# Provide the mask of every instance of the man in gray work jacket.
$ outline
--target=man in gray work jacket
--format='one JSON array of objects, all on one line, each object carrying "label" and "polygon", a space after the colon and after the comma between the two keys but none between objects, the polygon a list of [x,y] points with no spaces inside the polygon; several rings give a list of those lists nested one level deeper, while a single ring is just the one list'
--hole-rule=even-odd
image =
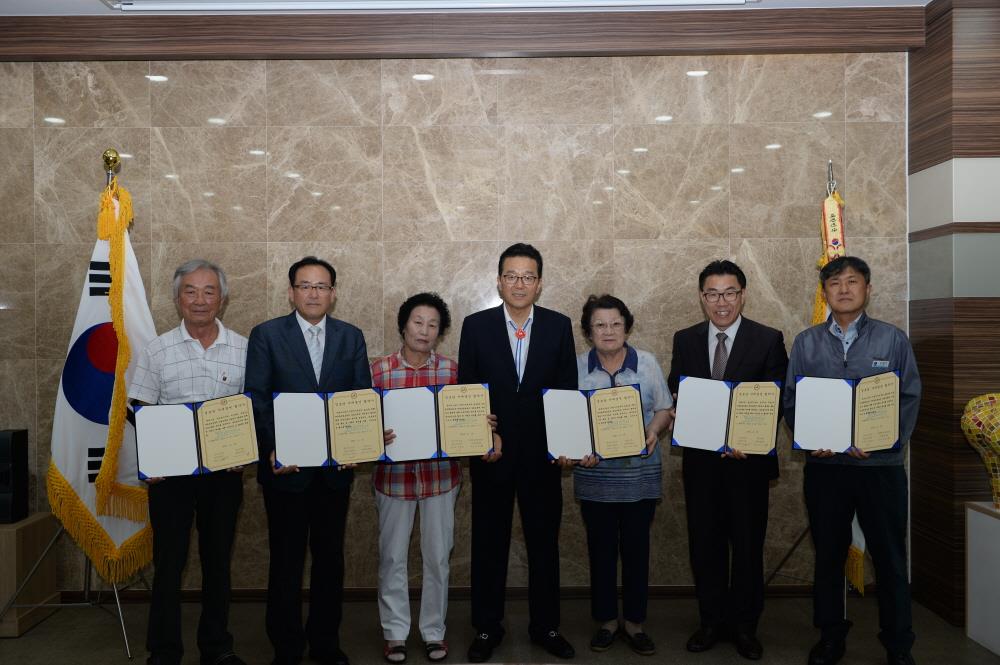
[{"label": "man in gray work jacket", "polygon": [[[842,659],[851,622],[844,620],[844,567],[852,536],[851,522],[856,511],[875,567],[880,629],[879,638],[888,653],[888,663],[903,665],[914,663],[910,651],[915,638],[912,627],[906,546],[908,507],[908,486],[902,446],[894,450],[866,453],[855,448],[839,455],[827,449],[811,452],[805,468],[804,493],[816,553],[814,579],[814,625],[821,630],[821,639],[810,651],[808,665],[832,665]],[[856,379],[895,370],[900,375],[899,439],[904,445],[913,432],[919,407],[921,386],[913,352],[905,333],[891,324],[869,318],[864,309],[871,291],[869,266],[858,257],[839,257],[825,266],[819,276],[831,313],[829,320],[801,332],[794,341],[789,363],[784,401],[786,421],[794,428],[796,376]]]}]

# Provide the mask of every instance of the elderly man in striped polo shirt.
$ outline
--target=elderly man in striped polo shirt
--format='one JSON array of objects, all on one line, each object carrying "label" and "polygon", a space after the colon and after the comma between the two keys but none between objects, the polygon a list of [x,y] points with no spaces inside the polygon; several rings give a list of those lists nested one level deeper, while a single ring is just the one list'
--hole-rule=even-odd
[{"label": "elderly man in striped polo shirt", "polygon": [[[230,561],[238,511],[242,500],[242,467],[203,475],[149,479],[149,513],[153,534],[155,572],[147,635],[148,664],[153,665],[180,665],[182,658],[180,591],[182,571],[186,565],[192,522],[197,518],[202,577],[202,609],[197,638],[201,665],[241,665],[245,662],[233,653],[233,638],[227,628],[230,596]],[[243,391],[248,339],[224,327],[218,316],[228,296],[227,278],[221,268],[208,261],[197,259],[182,264],[174,273],[173,297],[182,319],[180,325],[153,340],[140,354],[128,397],[140,404],[175,404],[196,402],[237,394]]]}]

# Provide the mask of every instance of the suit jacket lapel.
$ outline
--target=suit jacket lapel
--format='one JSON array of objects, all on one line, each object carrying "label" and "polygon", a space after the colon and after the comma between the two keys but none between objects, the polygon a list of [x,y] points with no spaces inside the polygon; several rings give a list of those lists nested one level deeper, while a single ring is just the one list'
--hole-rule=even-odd
[{"label": "suit jacket lapel", "polygon": [[711,363],[708,352],[708,322],[706,321],[698,325],[695,331],[695,343],[693,347],[696,351],[695,354],[695,365],[690,375],[700,377],[711,378]]},{"label": "suit jacket lapel", "polygon": [[316,383],[315,374],[307,346],[294,311],[286,318],[285,333],[287,343],[292,356],[298,361],[306,375],[311,379],[314,384],[314,389],[318,390]]},{"label": "suit jacket lapel", "polygon": [[333,366],[334,351],[341,342],[341,332],[334,324],[332,317],[326,316],[326,337],[324,347],[324,351],[319,386],[325,385]]},{"label": "suit jacket lapel", "polygon": [[540,356],[537,355],[545,351],[540,349],[542,336],[545,330],[544,323],[539,327],[539,308],[535,306],[533,312],[533,316],[530,327],[530,332],[531,340],[528,350],[528,354],[525,360],[521,383],[526,383],[533,366],[532,360]]},{"label": "suit jacket lapel", "polygon": [[726,379],[730,380],[739,367],[751,346],[749,325],[747,325],[748,321],[744,317],[733,341],[730,353],[728,358],[724,375]]},{"label": "suit jacket lapel", "polygon": [[495,311],[496,324],[493,328],[499,336],[495,339],[495,343],[500,349],[501,362],[505,363],[509,374],[512,380],[513,385],[517,386],[517,377],[513,354],[511,348],[508,332],[508,325],[502,303]]}]

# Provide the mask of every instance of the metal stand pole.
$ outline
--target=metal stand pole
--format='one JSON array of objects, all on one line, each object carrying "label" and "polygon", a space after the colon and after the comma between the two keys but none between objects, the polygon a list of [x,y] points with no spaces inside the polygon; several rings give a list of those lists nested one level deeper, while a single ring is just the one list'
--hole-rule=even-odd
[{"label": "metal stand pole", "polygon": [[765,586],[769,585],[783,567],[793,555],[809,533],[811,529],[807,526],[798,537],[774,569],[768,576],[765,581]]},{"label": "metal stand pole", "polygon": [[124,620],[123,613],[118,591],[117,585],[112,584],[112,588],[114,593],[115,602],[117,607],[119,621],[125,646],[126,655],[129,660],[133,659],[130,649]]}]

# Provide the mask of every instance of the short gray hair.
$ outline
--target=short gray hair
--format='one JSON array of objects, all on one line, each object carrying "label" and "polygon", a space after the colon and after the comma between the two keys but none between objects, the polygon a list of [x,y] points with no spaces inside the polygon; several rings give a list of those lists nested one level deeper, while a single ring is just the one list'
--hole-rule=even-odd
[{"label": "short gray hair", "polygon": [[216,264],[210,261],[203,259],[192,259],[179,266],[175,271],[173,279],[173,299],[176,301],[180,294],[180,288],[183,277],[187,275],[202,269],[213,271],[216,275],[218,279],[221,293],[221,300],[225,300],[228,296],[228,285],[226,276],[223,270]]}]

